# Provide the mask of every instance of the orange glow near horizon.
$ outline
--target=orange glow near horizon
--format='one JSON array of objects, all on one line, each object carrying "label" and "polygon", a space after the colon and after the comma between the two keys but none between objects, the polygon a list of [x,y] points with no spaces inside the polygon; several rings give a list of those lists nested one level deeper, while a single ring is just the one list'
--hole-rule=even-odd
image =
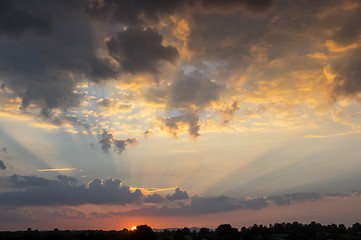
[{"label": "orange glow near horizon", "polygon": [[134,225],[131,229],[131,231],[133,231],[137,229],[136,225],[135,227]]}]

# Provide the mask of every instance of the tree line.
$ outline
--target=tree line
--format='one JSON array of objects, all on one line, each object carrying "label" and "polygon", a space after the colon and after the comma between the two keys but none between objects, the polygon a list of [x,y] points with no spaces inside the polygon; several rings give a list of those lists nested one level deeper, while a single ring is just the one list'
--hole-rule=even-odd
[{"label": "tree line", "polygon": [[80,231],[59,231],[57,228],[52,231],[41,231],[29,229],[26,231],[20,231],[12,232],[6,231],[0,232],[0,240],[84,240],[307,240],[332,240],[361,239],[361,223],[356,223],[349,227],[342,224],[321,225],[320,223],[312,222],[308,224],[304,224],[296,222],[290,223],[281,222],[269,225],[269,226],[255,224],[248,227],[243,227],[239,230],[233,227],[229,224],[221,224],[214,230],[206,228],[200,228],[199,231],[192,231],[187,227],[175,230],[171,230],[153,231],[151,227],[147,225],[139,225],[136,229],[131,231],[125,228],[119,231],[86,230]]}]

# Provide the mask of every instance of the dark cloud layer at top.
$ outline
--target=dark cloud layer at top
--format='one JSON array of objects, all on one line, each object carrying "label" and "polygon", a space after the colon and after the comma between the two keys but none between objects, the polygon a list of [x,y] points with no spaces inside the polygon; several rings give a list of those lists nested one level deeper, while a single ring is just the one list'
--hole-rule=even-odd
[{"label": "dark cloud layer at top", "polygon": [[0,35],[4,34],[5,35],[13,36],[17,36],[25,32],[30,31],[39,34],[49,34],[51,31],[51,15],[46,13],[39,13],[35,12],[31,9],[16,9],[14,5],[17,1],[5,0],[0,1]]},{"label": "dark cloud layer at top", "polygon": [[[30,104],[34,104],[39,107],[45,112],[49,109],[58,108],[64,110],[79,106],[81,102],[83,95],[75,91],[77,85],[83,81],[85,77],[91,81],[98,82],[113,78],[117,75],[116,67],[112,65],[109,59],[95,56],[95,49],[92,40],[92,35],[89,23],[72,9],[67,9],[67,5],[63,4],[62,1],[35,1],[30,5],[23,1],[17,1],[18,5],[33,9],[38,9],[40,15],[46,13],[51,15],[52,21],[46,24],[52,24],[53,31],[49,34],[43,36],[31,35],[27,35],[17,39],[3,38],[0,44],[0,74],[6,86],[22,99],[21,109],[26,110]],[[6,15],[2,15],[2,18],[8,17],[11,22],[11,16]],[[32,21],[24,21],[25,26]]]},{"label": "dark cloud layer at top", "polygon": [[213,0],[203,0],[202,3],[202,8],[206,10],[217,11],[234,11],[238,9],[239,8],[247,10],[253,13],[262,13],[270,9],[273,4],[272,0],[225,0],[221,1]]},{"label": "dark cloud layer at top", "polygon": [[336,75],[334,79],[334,83],[332,91],[332,97],[336,98],[340,96],[345,96],[354,97],[361,92],[361,48],[348,53],[344,56],[338,59],[334,60],[331,65],[332,69]]},{"label": "dark cloud layer at top", "polygon": [[160,0],[156,1],[138,0],[124,0],[120,1],[114,0],[105,0],[103,1],[86,1],[84,5],[87,13],[91,16],[104,21],[117,22],[130,25],[138,25],[144,22],[144,17],[150,20],[158,21],[161,16],[170,16],[178,12],[191,11],[195,9],[210,11],[219,11],[223,12],[228,11],[233,11],[241,9],[249,10],[254,13],[261,13],[267,11],[272,5],[272,0],[228,0],[224,1],[210,0]]},{"label": "dark cloud layer at top", "polygon": [[120,1],[114,0],[106,0],[102,1],[85,1],[85,9],[88,14],[99,19],[113,22],[117,22],[125,24],[136,25],[142,23],[142,15],[153,20],[158,20],[160,16],[165,15],[169,15],[173,14],[177,10],[183,8],[188,1],[186,0],[161,0],[157,1],[137,0],[124,0]]},{"label": "dark cloud layer at top", "polygon": [[162,46],[162,36],[150,28],[145,29],[129,27],[125,32],[120,32],[113,36],[107,41],[107,45],[110,55],[119,62],[123,70],[132,73],[146,72],[151,73],[157,73],[159,62],[162,61],[174,62],[178,57],[178,52],[176,48],[169,46]]},{"label": "dark cloud layer at top", "polygon": [[[98,1],[54,1],[34,0],[31,4],[26,1],[10,1],[6,0],[1,2],[0,27],[0,34],[4,35],[0,44],[0,75],[4,85],[22,99],[21,109],[27,111],[32,104],[40,108],[40,114],[48,118],[52,117],[52,109],[59,109],[65,111],[75,107],[79,107],[83,99],[83,94],[76,91],[76,86],[86,80],[98,83],[117,78],[122,72],[137,73],[158,73],[161,62],[175,62],[179,55],[178,51],[175,47],[162,45],[163,36],[151,28],[146,28],[142,26],[147,20],[158,21],[161,16],[169,16],[177,12],[181,12],[186,10],[199,11],[198,7],[211,8],[216,5],[220,9],[228,9],[239,4],[232,1],[227,1],[222,4],[204,0],[200,5],[197,1],[183,1],[179,0],[150,2],[143,0],[135,0],[116,1],[112,0]],[[89,16],[99,20],[105,20],[112,24],[117,24],[121,23],[129,25],[126,30],[103,38],[109,37],[106,46],[110,55],[120,64],[118,65],[110,58],[106,56],[100,57],[96,55],[97,49],[94,38],[96,34],[93,27],[94,21],[90,20]],[[266,1],[259,1],[255,4],[251,4],[247,1],[241,1],[242,8],[267,8]],[[190,89],[187,82],[177,82],[174,86],[176,93],[180,94],[184,87]],[[203,87],[210,87],[213,83],[200,80],[188,82],[192,85],[199,83]],[[204,105],[207,99],[192,98],[188,101],[195,100],[197,105]],[[210,88],[209,97],[213,94],[218,94]],[[177,99],[172,99],[171,104],[176,104]],[[8,36],[18,36],[15,39]],[[195,85],[194,89],[200,88]]]}]

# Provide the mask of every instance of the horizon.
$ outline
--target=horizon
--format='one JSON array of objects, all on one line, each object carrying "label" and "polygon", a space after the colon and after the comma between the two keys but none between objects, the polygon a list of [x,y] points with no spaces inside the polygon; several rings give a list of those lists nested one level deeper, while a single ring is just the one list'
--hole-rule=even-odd
[{"label": "horizon", "polygon": [[237,228],[254,224],[268,225],[277,222],[318,222],[350,225],[361,221],[361,67],[361,4],[358,0],[303,1],[271,0],[171,0],[167,1],[117,0],[1,0],[0,5],[0,144],[0,231],[16,229],[91,229],[98,227],[107,230],[146,224],[155,228],[203,226],[212,229],[225,222]]}]

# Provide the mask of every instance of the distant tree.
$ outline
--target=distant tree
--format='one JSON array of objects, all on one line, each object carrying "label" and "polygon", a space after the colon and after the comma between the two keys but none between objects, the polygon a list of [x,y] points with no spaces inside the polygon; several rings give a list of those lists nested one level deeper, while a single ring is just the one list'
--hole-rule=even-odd
[{"label": "distant tree", "polygon": [[238,229],[237,228],[233,228],[230,224],[220,224],[216,229],[216,234],[222,239],[235,239],[238,233]]},{"label": "distant tree", "polygon": [[138,225],[135,231],[134,232],[134,236],[136,240],[155,240],[156,238],[156,236],[152,229],[152,228],[147,225]]},{"label": "distant tree", "polygon": [[181,240],[185,239],[186,236],[191,235],[191,232],[189,228],[185,227],[182,229],[177,229],[174,233],[173,238],[176,240]]}]

